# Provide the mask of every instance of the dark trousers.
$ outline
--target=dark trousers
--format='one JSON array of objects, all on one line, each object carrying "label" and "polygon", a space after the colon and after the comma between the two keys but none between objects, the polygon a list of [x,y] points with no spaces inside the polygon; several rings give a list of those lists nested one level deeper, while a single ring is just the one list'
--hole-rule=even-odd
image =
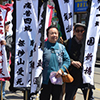
[{"label": "dark trousers", "polygon": [[[2,81],[2,87],[3,99],[5,96],[5,87],[6,81]],[[1,81],[0,83],[0,100],[1,100]]]},{"label": "dark trousers", "polygon": [[40,100],[50,100],[50,95],[52,95],[52,100],[60,100],[60,98],[62,91],[62,85],[56,85],[52,84],[49,80],[48,85],[44,84],[42,84],[43,91],[42,89],[40,96]]},{"label": "dark trousers", "polygon": [[[74,86],[70,84],[66,84],[66,93],[65,100],[73,100],[73,98],[77,91],[78,87],[79,86]],[[80,88],[82,90],[84,98],[84,100],[86,100],[87,92],[88,89],[84,89],[82,88],[84,87]],[[94,100],[93,93],[92,89],[90,89],[89,96],[88,100]]]}]

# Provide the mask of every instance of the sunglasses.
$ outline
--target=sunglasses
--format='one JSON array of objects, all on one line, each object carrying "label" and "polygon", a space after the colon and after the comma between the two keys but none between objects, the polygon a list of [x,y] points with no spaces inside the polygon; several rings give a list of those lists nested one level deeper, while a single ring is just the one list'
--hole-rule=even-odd
[{"label": "sunglasses", "polygon": [[84,33],[84,30],[76,30],[77,33],[82,32],[80,33]]}]

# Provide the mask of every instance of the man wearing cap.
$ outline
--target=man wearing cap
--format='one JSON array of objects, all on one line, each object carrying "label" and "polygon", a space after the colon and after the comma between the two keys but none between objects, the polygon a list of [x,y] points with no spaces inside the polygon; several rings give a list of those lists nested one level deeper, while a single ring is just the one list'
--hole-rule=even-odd
[{"label": "man wearing cap", "polygon": [[[3,45],[5,45],[7,54],[7,63],[9,67],[9,58],[12,47],[11,45],[12,41],[12,36],[11,35],[7,35],[7,32],[9,32],[9,27],[10,21],[6,22],[5,23],[5,27],[4,25],[5,33],[5,40],[2,40],[1,43]],[[5,84],[6,82],[4,80],[2,85],[3,87],[3,100],[6,100],[5,95]]]},{"label": "man wearing cap", "polygon": [[[82,65],[83,61],[82,56],[83,51],[82,53],[83,44],[82,43],[84,39],[83,38],[84,33],[86,28],[85,24],[80,23],[76,23],[74,29],[75,33],[74,37],[68,40],[66,40],[65,39],[64,44],[69,55],[71,60],[71,64],[69,68],[69,71],[72,76],[73,76],[74,80],[72,83],[70,83],[66,84],[66,93],[65,100],[73,100],[73,98],[76,93],[78,88],[80,88],[82,91],[84,96],[84,100],[86,100],[87,90],[88,89],[84,89],[83,85],[82,74]],[[90,90],[90,94],[88,100],[94,100],[93,95],[92,97],[93,93],[91,89]]]}]

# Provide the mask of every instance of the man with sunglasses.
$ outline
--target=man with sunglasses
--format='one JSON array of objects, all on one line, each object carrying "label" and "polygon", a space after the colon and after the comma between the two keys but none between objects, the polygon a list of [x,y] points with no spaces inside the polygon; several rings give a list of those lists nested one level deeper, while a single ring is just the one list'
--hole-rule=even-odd
[{"label": "man with sunglasses", "polygon": [[[66,40],[65,39],[64,44],[69,55],[71,60],[71,64],[69,68],[69,71],[72,76],[73,76],[74,80],[72,83],[67,83],[66,86],[66,93],[65,100],[73,100],[74,97],[76,93],[78,88],[80,88],[82,91],[84,96],[84,100],[86,100],[87,90],[87,88],[86,90],[83,84],[82,75],[82,62],[83,64],[82,55],[83,51],[82,53],[83,44],[82,43],[84,39],[82,38],[85,36],[83,36],[85,32],[86,28],[85,24],[80,23],[76,23],[74,27],[74,33],[75,31],[73,38],[69,39],[70,40]],[[89,97],[88,100],[94,100],[93,95],[92,89],[90,89]]]}]

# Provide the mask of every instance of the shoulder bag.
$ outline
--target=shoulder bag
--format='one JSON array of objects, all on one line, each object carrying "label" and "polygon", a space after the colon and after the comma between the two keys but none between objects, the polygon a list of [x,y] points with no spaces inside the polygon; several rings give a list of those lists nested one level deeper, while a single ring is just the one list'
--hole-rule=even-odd
[{"label": "shoulder bag", "polygon": [[68,73],[64,73],[63,69],[62,71],[61,69],[62,73],[62,78],[63,82],[69,83],[73,82],[74,79],[70,74],[67,68],[64,66],[67,72]]}]

